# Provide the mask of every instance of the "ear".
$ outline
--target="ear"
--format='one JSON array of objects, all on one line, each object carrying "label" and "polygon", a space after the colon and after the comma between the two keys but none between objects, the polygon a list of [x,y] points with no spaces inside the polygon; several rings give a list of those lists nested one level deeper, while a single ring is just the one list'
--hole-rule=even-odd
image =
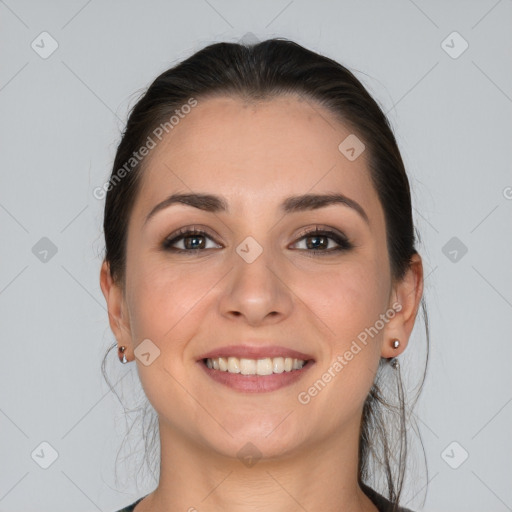
[{"label": "ear", "polygon": [[100,275],[100,286],[107,303],[109,322],[111,329],[115,336],[119,346],[126,346],[126,351],[125,353],[128,359],[130,359],[129,354],[133,351],[132,340],[129,318],[128,309],[121,286],[113,281],[108,263],[104,261],[101,268]]},{"label": "ear", "polygon": [[[390,319],[386,325],[382,342],[381,356],[385,358],[390,358],[395,357],[402,353],[407,346],[410,335],[413,329],[416,317],[420,304],[423,292],[423,269],[422,260],[419,254],[415,253],[412,257],[409,269],[408,269],[404,278],[394,285],[390,300],[389,308],[393,308],[396,312],[393,318]],[[398,348],[394,349],[392,343],[395,338],[399,340],[400,344]]]}]

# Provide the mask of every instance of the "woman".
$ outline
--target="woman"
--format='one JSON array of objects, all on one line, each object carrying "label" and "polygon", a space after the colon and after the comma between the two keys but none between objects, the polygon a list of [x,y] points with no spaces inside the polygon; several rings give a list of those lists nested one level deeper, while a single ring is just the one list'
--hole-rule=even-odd
[{"label": "woman", "polygon": [[[273,39],[252,46],[224,43],[210,45],[158,77],[134,107],[116,154],[112,175],[106,186],[104,227],[106,250],[100,280],[121,362],[135,361],[145,394],[158,415],[161,454],[159,485],[124,511],[339,511],[406,511],[400,503],[406,449],[403,400],[400,383],[393,394],[400,401],[398,430],[390,433],[380,411],[384,402],[379,385],[380,379],[400,382],[397,356],[405,350],[423,297],[423,262],[415,247],[409,184],[395,139],[382,111],[354,75],[339,64],[287,40]],[[383,446],[383,467],[387,477],[388,497],[376,492],[367,482],[375,476],[368,466],[380,438]],[[399,435],[400,449],[396,454],[387,434]],[[393,459],[398,457],[398,474],[392,471]]]}]

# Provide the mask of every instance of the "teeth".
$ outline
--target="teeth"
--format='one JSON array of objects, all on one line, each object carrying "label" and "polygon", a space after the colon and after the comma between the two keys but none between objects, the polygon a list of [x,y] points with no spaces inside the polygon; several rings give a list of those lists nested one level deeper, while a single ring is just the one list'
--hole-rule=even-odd
[{"label": "teeth", "polygon": [[218,358],[210,358],[206,359],[206,363],[207,367],[217,370],[224,371],[231,373],[240,373],[244,375],[259,375],[263,376],[278,373],[288,372],[301,369],[305,364],[304,360],[287,357],[281,357],[258,359],[259,360],[233,357],[222,357]]},{"label": "teeth", "polygon": [[240,373],[244,375],[252,375],[256,374],[257,370],[257,362],[256,360],[240,358]]},{"label": "teeth", "polygon": [[282,373],[284,370],[284,358],[282,357],[275,357],[277,358],[273,358],[273,373]]},{"label": "teeth", "polygon": [[264,359],[261,359],[257,360],[256,367],[256,374],[259,375],[271,375],[273,372],[273,363],[272,359],[268,358]]},{"label": "teeth", "polygon": [[219,358],[219,369],[223,371],[227,371],[228,369],[228,360],[225,358],[221,358],[223,357]]},{"label": "teeth", "polygon": [[234,357],[229,357],[228,360],[227,370],[231,373],[240,373],[240,364],[238,359]]}]

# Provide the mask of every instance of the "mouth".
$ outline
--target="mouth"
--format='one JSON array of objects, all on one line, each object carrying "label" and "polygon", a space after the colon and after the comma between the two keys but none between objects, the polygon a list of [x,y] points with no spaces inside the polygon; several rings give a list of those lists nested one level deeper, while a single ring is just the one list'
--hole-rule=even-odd
[{"label": "mouth", "polygon": [[289,352],[286,357],[282,355],[256,358],[242,357],[231,355],[204,357],[197,361],[209,379],[233,390],[244,393],[257,393],[274,391],[293,384],[303,378],[310,368],[314,366],[315,360],[306,356],[305,358],[290,357]]},{"label": "mouth", "polygon": [[303,369],[308,363],[312,363],[313,359],[303,359],[288,357],[268,357],[259,359],[241,358],[232,356],[226,357],[204,358],[201,361],[206,367],[215,371],[225,372],[231,374],[266,376],[276,374],[281,374],[285,372],[292,372]]}]

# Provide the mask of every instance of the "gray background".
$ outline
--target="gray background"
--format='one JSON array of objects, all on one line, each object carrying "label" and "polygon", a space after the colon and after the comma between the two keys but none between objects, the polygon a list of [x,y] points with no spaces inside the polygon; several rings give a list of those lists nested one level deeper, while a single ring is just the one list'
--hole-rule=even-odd
[{"label": "gray background", "polygon": [[[418,477],[408,480],[409,508],[434,512],[497,512],[512,510],[512,452],[511,319],[512,297],[511,239],[512,179],[509,160],[512,135],[511,0],[451,1],[345,1],[341,2],[196,0],[188,2],[0,0],[1,40],[0,94],[2,151],[0,201],[1,236],[0,299],[0,511],[113,511],[154,489],[155,482],[146,478],[138,490],[119,464],[120,482],[114,478],[115,457],[126,428],[124,411],[99,372],[102,356],[114,341],[98,281],[102,252],[102,203],[91,192],[108,178],[121,129],[138,93],[167,67],[213,41],[237,41],[251,32],[258,40],[282,35],[336,59],[352,69],[388,113],[411,178],[415,219],[422,241],[419,248],[425,263],[425,294],[430,312],[432,352],[428,377],[415,414],[428,461],[428,495],[422,475],[421,447],[417,453]],[[129,403],[140,404],[135,363],[120,366],[113,350],[107,368],[117,390]],[[420,317],[401,365],[406,376],[418,376],[425,341]],[[51,462],[52,449],[59,455],[46,470],[40,466]],[[59,47],[48,57],[53,43],[46,30]]]}]

